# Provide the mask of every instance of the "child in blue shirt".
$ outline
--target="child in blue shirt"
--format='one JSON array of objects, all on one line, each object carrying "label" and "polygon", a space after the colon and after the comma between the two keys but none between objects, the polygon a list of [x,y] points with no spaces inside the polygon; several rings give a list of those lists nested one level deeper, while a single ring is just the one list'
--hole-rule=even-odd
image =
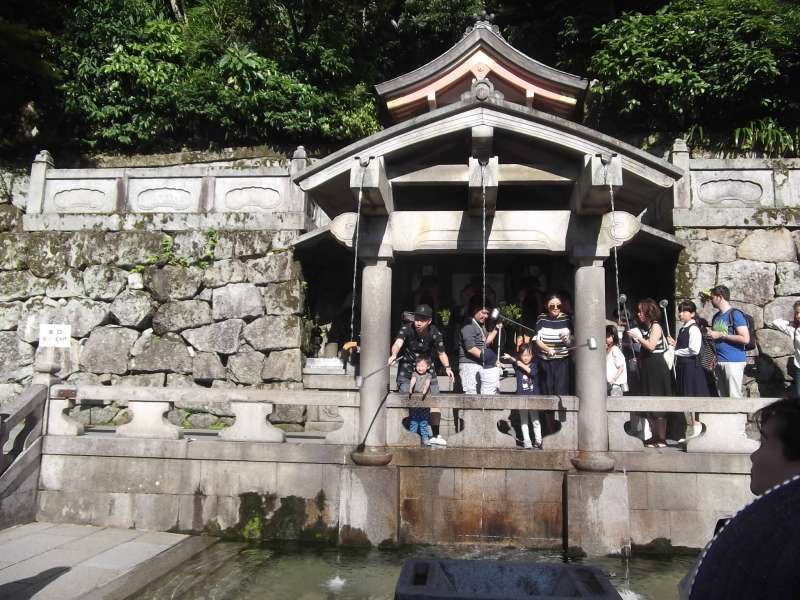
[{"label": "child in blue shirt", "polygon": [[[517,383],[516,394],[521,395],[536,395],[540,394],[536,380],[537,376],[535,364],[533,361],[534,355],[532,344],[528,343],[522,346],[517,358],[507,354],[503,355],[504,360],[512,362],[514,367]],[[540,411],[535,410],[519,409],[521,427],[524,449],[542,449],[542,440]],[[531,441],[529,422],[532,426],[534,437]]]},{"label": "child in blue shirt", "polygon": [[[423,398],[428,394],[434,374],[430,371],[431,361],[427,356],[417,356],[415,363],[415,369],[412,375],[409,386],[409,396],[412,394],[422,394]],[[428,446],[431,434],[430,424],[431,418],[431,409],[427,407],[411,407],[409,410],[409,431],[412,433],[419,433],[423,446]]]}]

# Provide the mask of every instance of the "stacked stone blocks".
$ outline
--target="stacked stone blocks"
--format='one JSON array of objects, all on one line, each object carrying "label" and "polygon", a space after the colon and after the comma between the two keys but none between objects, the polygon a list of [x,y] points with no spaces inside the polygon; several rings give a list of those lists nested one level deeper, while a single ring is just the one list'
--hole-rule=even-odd
[{"label": "stacked stone blocks", "polygon": [[[67,382],[103,385],[118,385],[293,388],[302,387],[304,286],[299,266],[288,246],[295,232],[220,231],[211,260],[198,260],[206,243],[206,232],[174,233],[174,264],[150,265],[167,234],[160,232],[20,232],[18,208],[16,215],[0,232],[0,403],[15,396],[30,381],[38,348],[39,325],[46,322],[71,324],[70,348],[58,350],[59,376]],[[223,427],[233,421],[225,406],[211,406],[200,412],[179,407],[168,415],[173,423],[196,427]],[[83,423],[118,424],[128,421],[123,406],[114,405],[81,410],[77,416]],[[294,429],[302,429],[304,407],[277,407],[270,419]]]}]

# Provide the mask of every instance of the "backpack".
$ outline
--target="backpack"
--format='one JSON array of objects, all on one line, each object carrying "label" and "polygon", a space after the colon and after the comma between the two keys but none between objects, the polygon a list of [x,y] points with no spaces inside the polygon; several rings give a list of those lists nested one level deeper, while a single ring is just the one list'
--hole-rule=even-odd
[{"label": "backpack", "polygon": [[[752,316],[736,308],[732,308],[728,314],[729,327],[733,329],[733,315],[734,311],[738,311],[744,318],[746,322],[749,334],[749,342],[744,347],[745,351],[756,349],[756,337],[755,333],[754,320]],[[735,327],[734,332],[735,334]]]}]

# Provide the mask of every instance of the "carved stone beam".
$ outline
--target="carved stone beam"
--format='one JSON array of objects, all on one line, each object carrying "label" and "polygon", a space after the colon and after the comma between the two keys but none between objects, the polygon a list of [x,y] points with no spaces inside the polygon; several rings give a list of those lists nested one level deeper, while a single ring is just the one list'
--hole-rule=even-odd
[{"label": "carved stone beam", "polygon": [[570,198],[570,208],[579,214],[602,214],[608,211],[610,204],[610,186],[622,187],[622,165],[621,158],[616,154],[595,154],[584,156],[584,164],[583,169],[579,175]]},{"label": "carved stone beam", "polygon": [[358,200],[360,189],[362,194],[362,215],[383,216],[391,214],[394,210],[394,206],[391,183],[386,175],[385,164],[382,156],[376,157],[355,157],[353,165],[350,170],[350,187],[355,199]]},{"label": "carved stone beam", "polygon": [[602,259],[609,256],[612,248],[621,246],[632,239],[641,230],[641,223],[637,217],[629,213],[621,211],[607,213],[601,216],[572,214],[567,233],[567,244],[571,257],[596,257]]},{"label": "carved stone beam", "polygon": [[487,162],[493,153],[493,141],[494,127],[486,125],[476,125],[471,128],[472,146],[471,156],[483,162]]},{"label": "carved stone beam", "polygon": [[481,216],[483,211],[484,196],[485,192],[486,216],[493,216],[496,209],[499,174],[498,157],[494,156],[485,164],[481,164],[477,158],[469,157],[469,207],[468,211],[471,216]]},{"label": "carved stone beam", "polygon": [[[427,186],[456,185],[462,185],[469,182],[471,170],[469,165],[460,164],[441,164],[422,167],[396,176],[391,179],[392,186],[406,186],[423,185]],[[548,169],[535,165],[507,163],[498,164],[498,183],[521,185],[571,185],[575,180],[574,173],[560,169]]]},{"label": "carved stone beam", "polygon": [[[393,258],[392,230],[388,217],[362,217],[360,221],[358,240],[358,248],[359,256],[366,258],[374,258],[389,259]],[[338,242],[348,248],[355,249],[356,241],[356,229],[357,217],[356,213],[343,213],[334,218],[330,225],[330,232]]]}]

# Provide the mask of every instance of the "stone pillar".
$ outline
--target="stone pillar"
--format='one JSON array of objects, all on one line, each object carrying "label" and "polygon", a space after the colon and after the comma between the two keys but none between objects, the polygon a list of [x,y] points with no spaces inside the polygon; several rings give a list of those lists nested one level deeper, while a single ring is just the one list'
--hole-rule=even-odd
[{"label": "stone pillar", "polygon": [[[578,445],[579,455],[571,461],[578,469],[588,471],[611,471],[615,463],[608,453],[608,433],[605,341],[605,271],[602,258],[576,258],[574,306],[575,318],[574,324],[576,344],[575,357],[576,392],[579,399],[578,428]],[[598,341],[595,349],[588,348],[587,341],[590,337]]]},{"label": "stone pillar", "polygon": [[47,150],[42,150],[35,157],[31,168],[31,172],[28,198],[26,208],[26,213],[30,214],[43,212],[43,208],[45,193],[47,171],[54,166],[53,158]]},{"label": "stone pillar", "polygon": [[362,292],[361,311],[361,354],[360,371],[363,376],[370,376],[363,379],[360,390],[359,427],[359,439],[365,442],[364,451],[352,453],[354,462],[364,465],[385,465],[391,461],[391,455],[386,448],[386,410],[383,402],[389,388],[389,369],[379,370],[386,365],[391,343],[390,330],[392,271],[387,260],[383,259],[368,260],[362,272],[361,287]]},{"label": "stone pillar", "polygon": [[684,176],[674,184],[673,193],[673,208],[680,209],[691,209],[690,165],[690,151],[684,139],[676,138],[670,151],[670,161],[676,166],[684,170]]}]

